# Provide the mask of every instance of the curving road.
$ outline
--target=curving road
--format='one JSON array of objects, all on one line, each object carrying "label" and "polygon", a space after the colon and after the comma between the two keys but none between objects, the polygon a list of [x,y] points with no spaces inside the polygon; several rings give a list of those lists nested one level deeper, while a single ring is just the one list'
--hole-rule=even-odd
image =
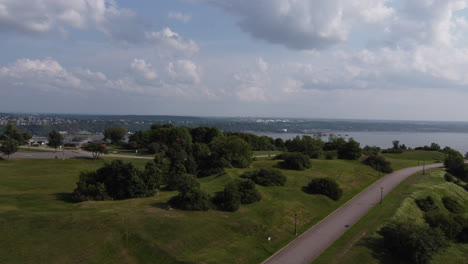
[{"label": "curving road", "polygon": [[[263,262],[266,264],[303,264],[310,263],[316,258],[336,240],[351,226],[357,222],[362,217],[373,207],[380,203],[381,199],[381,191],[384,197],[388,193],[409,176],[423,170],[423,166],[413,167],[400,170],[387,175],[377,181],[336,210],[320,222],[305,232],[296,239]],[[443,163],[425,165],[425,169],[442,167]]]}]

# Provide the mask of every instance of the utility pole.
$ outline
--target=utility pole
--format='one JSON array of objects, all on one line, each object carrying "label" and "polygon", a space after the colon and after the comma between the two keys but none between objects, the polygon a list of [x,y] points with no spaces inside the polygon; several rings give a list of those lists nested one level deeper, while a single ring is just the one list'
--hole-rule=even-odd
[{"label": "utility pole", "polygon": [[294,217],[295,215],[295,236],[297,236],[298,235],[297,230],[297,213],[295,213]]}]

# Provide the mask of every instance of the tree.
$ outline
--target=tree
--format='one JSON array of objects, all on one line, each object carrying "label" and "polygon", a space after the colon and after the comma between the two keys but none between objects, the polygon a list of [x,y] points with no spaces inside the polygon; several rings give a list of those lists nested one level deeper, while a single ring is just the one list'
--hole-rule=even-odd
[{"label": "tree", "polygon": [[392,140],[392,144],[394,149],[399,149],[399,141],[398,140],[394,140],[393,142]]},{"label": "tree", "polygon": [[75,201],[98,200],[105,200],[112,199],[117,200],[141,197],[146,197],[153,196],[159,186],[160,176],[153,164],[148,163],[143,171],[137,168],[131,163],[125,163],[120,160],[113,160],[110,164],[106,164],[101,168],[94,172],[90,172],[82,173],[72,196]]},{"label": "tree", "polygon": [[391,167],[391,163],[385,159],[385,157],[378,155],[373,154],[369,156],[362,162],[367,165],[368,165],[374,169],[381,172],[386,173],[390,173],[394,170]]},{"label": "tree", "polygon": [[241,204],[250,204],[261,200],[261,194],[256,190],[254,181],[248,180],[236,180],[227,184],[222,192],[218,192],[213,199],[213,202],[219,210],[228,211],[237,211]]},{"label": "tree", "polygon": [[332,199],[336,201],[339,200],[342,195],[342,189],[338,187],[340,186],[333,180],[328,178],[315,178],[310,182],[306,188],[306,192],[312,194],[321,194],[327,196]]},{"label": "tree", "polygon": [[448,149],[447,151],[446,149],[446,157],[444,161],[444,165],[445,165],[447,171],[456,177],[461,179],[465,178],[465,168],[464,159],[461,153],[457,151],[452,149]]},{"label": "tree", "polygon": [[2,144],[0,147],[0,152],[1,152],[6,155],[9,159],[10,155],[18,151],[18,142],[15,140],[9,137],[7,137],[2,143]]},{"label": "tree", "polygon": [[4,133],[0,135],[0,140],[5,140],[8,138],[10,138],[17,141],[19,145],[20,144],[24,144],[27,140],[31,139],[31,135],[27,133],[20,131],[13,123],[9,122],[8,122],[5,127],[5,129]]},{"label": "tree", "polygon": [[49,133],[48,138],[49,143],[48,144],[49,146],[55,148],[55,151],[59,146],[63,145],[64,138],[62,134],[55,130],[54,130]]},{"label": "tree", "polygon": [[199,189],[193,189],[187,192],[179,192],[179,194],[173,197],[169,200],[169,204],[174,207],[180,209],[184,210],[199,211],[206,211],[212,208],[211,198],[208,194],[203,191]]},{"label": "tree", "polygon": [[279,164],[282,168],[294,170],[304,170],[310,168],[311,168],[311,162],[309,156],[305,155],[301,153],[287,153],[287,155],[285,155],[284,161],[279,163]]},{"label": "tree", "polygon": [[108,153],[107,148],[103,145],[99,143],[89,143],[83,147],[83,150],[90,152],[92,152],[93,158],[95,159],[99,158],[100,155]]},{"label": "tree", "polygon": [[104,132],[104,140],[111,140],[112,144],[119,144],[124,138],[126,134],[126,132],[125,128],[119,127],[109,127],[111,128],[106,128]]},{"label": "tree", "polygon": [[227,137],[217,137],[211,142],[209,146],[212,152],[214,160],[219,160],[223,159],[229,162],[233,167],[240,168],[245,168],[249,166],[252,162],[252,153],[250,145],[244,140],[236,136],[231,136]]},{"label": "tree", "polygon": [[353,160],[359,159],[362,153],[362,149],[360,147],[360,143],[359,143],[352,138],[350,138],[347,143],[341,146],[338,150],[338,156],[340,159]]},{"label": "tree", "polygon": [[381,228],[378,232],[383,238],[383,242],[386,250],[393,256],[403,261],[407,261],[411,263],[420,264],[428,264],[436,253],[449,246],[449,244],[443,232],[439,229],[434,229],[413,223],[393,222]]}]

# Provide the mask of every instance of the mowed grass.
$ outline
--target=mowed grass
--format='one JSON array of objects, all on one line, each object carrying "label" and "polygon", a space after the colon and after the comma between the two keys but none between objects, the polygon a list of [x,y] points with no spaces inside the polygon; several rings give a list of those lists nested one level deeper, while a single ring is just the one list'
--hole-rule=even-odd
[{"label": "mowed grass", "polygon": [[[377,250],[372,251],[372,247],[380,249],[382,245],[381,238],[376,232],[386,223],[391,220],[399,220],[417,222],[415,223],[424,224],[423,213],[413,201],[418,198],[424,198],[429,194],[435,199],[438,206],[444,212],[448,214],[441,201],[441,197],[449,196],[457,200],[459,203],[464,204],[466,209],[468,202],[468,193],[462,188],[452,183],[446,182],[443,176],[446,172],[442,169],[435,170],[431,170],[429,174],[424,176],[420,173],[412,176],[402,183],[383,199],[383,204],[375,207],[320,256],[312,263],[316,264],[329,263],[352,264],[364,263],[368,264],[387,263],[397,263],[396,260],[384,255]],[[445,251],[435,256],[431,264],[437,264],[460,263],[467,263],[468,255],[468,244],[452,244],[452,246]],[[464,216],[468,216],[468,211],[465,210]]]},{"label": "mowed grass", "polygon": [[437,151],[410,150],[412,151],[406,151],[400,154],[382,154],[386,159],[391,162],[392,167],[394,170],[398,170],[404,168],[417,166],[421,166],[424,164],[428,164],[432,163],[443,162],[445,158],[445,154]]},{"label": "mowed grass", "polygon": [[[285,187],[258,187],[263,197],[262,201],[251,205],[243,205],[238,212],[232,213],[212,210],[207,212],[168,211],[166,202],[177,192],[159,192],[155,197],[117,201],[71,203],[67,201],[82,170],[94,170],[102,166],[103,162],[82,159],[62,160],[11,159],[0,161],[0,263],[177,263],[184,262],[207,263],[259,263],[294,238],[294,213],[298,214],[299,231],[303,232],[377,179],[377,173],[369,167],[362,165],[358,161],[324,160],[312,160],[313,168],[305,171],[284,171],[289,179]],[[344,196],[338,203],[320,195],[308,195],[300,190],[313,178],[318,176],[335,178],[344,189]],[[212,194],[222,190],[226,182],[239,177],[246,169],[229,169],[224,173],[199,180],[203,189]],[[252,169],[276,166],[278,161],[263,160],[254,162]],[[143,167],[147,160],[131,160],[139,167]],[[267,237],[273,238],[268,242]]]},{"label": "mowed grass", "polygon": [[[18,149],[18,152],[54,152],[54,150],[41,149],[37,148],[28,148],[22,147]],[[58,151],[61,151],[59,148]]]}]

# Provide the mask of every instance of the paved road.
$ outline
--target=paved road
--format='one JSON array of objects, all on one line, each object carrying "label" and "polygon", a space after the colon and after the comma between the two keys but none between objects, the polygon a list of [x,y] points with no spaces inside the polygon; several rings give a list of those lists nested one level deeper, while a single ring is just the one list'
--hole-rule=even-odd
[{"label": "paved road", "polygon": [[[415,173],[422,170],[423,166],[401,169],[382,178],[363,191],[327,217],[304,233],[295,240],[262,263],[269,264],[295,264],[310,263],[316,258],[336,240],[351,226],[357,222],[362,217],[373,207],[379,203],[381,198],[381,187],[383,187],[383,196],[387,194],[406,178]],[[438,164],[425,165],[427,169],[444,166],[439,162]]]},{"label": "paved road", "polygon": [[[11,155],[10,154],[10,158],[21,158],[44,159],[54,159],[56,156],[58,159],[83,158],[92,158],[92,154],[89,152],[78,150],[65,150],[67,151],[47,152],[17,152]],[[154,158],[150,157],[126,155],[112,154],[101,155],[104,157],[129,158],[142,159],[146,159],[150,160]]]}]

